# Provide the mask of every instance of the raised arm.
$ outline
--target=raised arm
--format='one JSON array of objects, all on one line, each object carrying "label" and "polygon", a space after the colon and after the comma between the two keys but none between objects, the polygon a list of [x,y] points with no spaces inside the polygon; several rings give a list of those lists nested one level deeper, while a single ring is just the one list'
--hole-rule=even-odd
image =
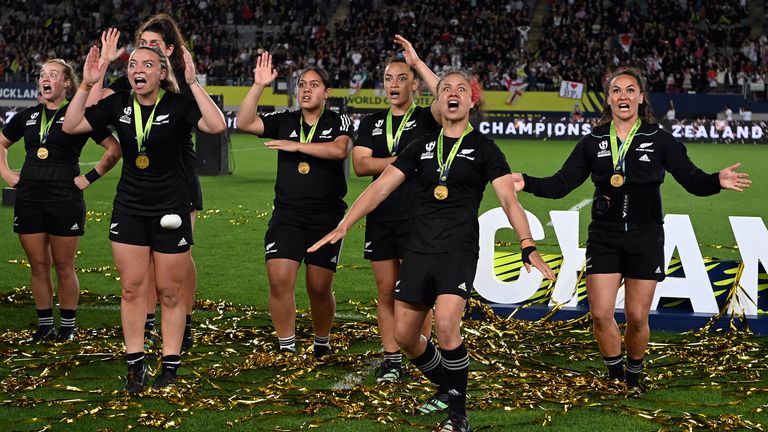
[{"label": "raised arm", "polygon": [[199,84],[196,77],[196,71],[192,57],[189,51],[184,47],[182,47],[185,66],[184,75],[186,83],[189,85],[193,95],[202,115],[197,125],[200,130],[206,133],[213,134],[218,134],[226,131],[226,121],[222,112],[204,89]]},{"label": "raised arm", "polygon": [[494,179],[491,183],[507,218],[517,234],[523,254],[523,262],[527,271],[530,272],[530,266],[532,265],[538,269],[547,279],[554,280],[554,273],[548,265],[541,257],[535,247],[526,215],[517,198],[512,174],[508,174]]},{"label": "raised arm", "polygon": [[401,171],[393,166],[388,166],[378,179],[369,185],[357,199],[351,207],[345,216],[336,228],[308,249],[308,252],[315,252],[324,245],[329,243],[334,244],[345,236],[349,228],[373,210],[397,188],[405,179],[405,174]]},{"label": "raised arm", "polygon": [[75,177],[75,183],[79,189],[84,190],[99,178],[107,173],[114,167],[121,157],[121,151],[119,143],[115,137],[110,135],[99,143],[106,150],[99,161],[93,169],[86,174]]},{"label": "raised arm", "polygon": [[751,181],[747,179],[748,174],[736,172],[741,163],[727,167],[717,173],[708,174],[700,169],[691,161],[683,144],[676,140],[671,145],[666,160],[665,167],[682,186],[690,193],[699,196],[707,196],[719,193],[721,189],[728,189],[742,191],[750,185]]},{"label": "raised arm", "polygon": [[83,79],[67,110],[62,128],[65,133],[72,135],[87,133],[93,130],[90,124],[84,116],[87,99],[94,85],[103,74],[103,70],[100,70],[100,66],[105,68],[106,65],[99,65],[99,49],[94,46],[90,48],[83,67]]},{"label": "raised arm", "polygon": [[435,98],[431,106],[431,111],[435,119],[438,123],[442,123],[442,118],[438,111],[436,101],[437,89],[437,85],[439,81],[439,77],[422,61],[409,41],[400,35],[395,35],[394,41],[403,48],[403,54],[407,64],[415,69],[423,81],[427,88]]},{"label": "raised arm", "polygon": [[264,134],[264,125],[262,120],[258,115],[258,106],[259,100],[265,88],[271,84],[277,76],[277,71],[272,66],[272,57],[266,50],[257,60],[257,64],[253,71],[254,73],[254,83],[242,103],[237,116],[237,125],[239,130],[258,135]]},{"label": "raised arm", "polygon": [[103,87],[106,72],[109,65],[123,54],[126,48],[117,48],[120,36],[120,32],[115,28],[110,28],[106,31],[102,32],[101,39],[102,44],[99,62],[99,68],[102,72],[99,79],[94,85],[85,106],[90,106],[94,104],[99,100],[108,96],[114,93],[112,89]]}]

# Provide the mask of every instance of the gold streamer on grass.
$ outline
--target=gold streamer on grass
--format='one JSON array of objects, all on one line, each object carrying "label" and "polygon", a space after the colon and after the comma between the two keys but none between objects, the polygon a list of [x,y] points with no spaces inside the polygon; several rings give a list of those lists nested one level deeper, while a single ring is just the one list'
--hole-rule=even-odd
[{"label": "gold streamer on grass", "polygon": [[[308,419],[298,427],[307,430],[362,418],[383,425],[399,425],[424,430],[433,429],[432,419],[410,415],[413,408],[434,390],[407,361],[405,370],[411,378],[388,386],[376,385],[372,376],[379,357],[374,304],[354,302],[339,305],[332,343],[335,354],[325,361],[316,361],[311,352],[312,333],[306,311],[298,312],[297,354],[276,353],[275,338],[267,310],[232,303],[200,300],[196,304],[196,347],[184,357],[177,385],[161,391],[149,389],[136,398],[123,393],[124,366],[122,336],[119,327],[79,330],[77,343],[28,344],[31,330],[5,331],[0,337],[0,406],[30,409],[43,416],[17,425],[22,430],[51,430],[89,418],[121,423],[119,430],[131,429],[133,424],[164,430],[178,429],[190,416],[229,410],[233,415],[210,427],[229,429],[262,421],[293,417]],[[748,398],[765,397],[768,350],[763,340],[741,330],[690,332],[671,342],[654,340],[649,344],[647,394],[639,394],[602,378],[602,365],[590,329],[588,315],[569,321],[528,321],[498,317],[488,305],[472,300],[472,305],[485,319],[463,322],[463,335],[472,360],[469,382],[469,411],[535,412],[534,420],[521,420],[519,424],[552,425],[578,408],[646,419],[661,430],[765,430],[766,425],[733,413],[735,407],[747,407]],[[660,389],[714,390],[730,397],[727,402],[706,404],[660,397]],[[20,287],[0,296],[0,304],[33,307],[29,288]],[[99,295],[83,290],[80,302],[93,305],[118,303],[119,295]],[[516,424],[473,424],[475,430],[511,429]],[[160,351],[155,347],[149,351],[151,369],[158,371]],[[765,404],[741,411],[762,414],[768,410]],[[738,274],[729,294],[731,301],[738,288]],[[271,430],[291,430],[286,426],[276,426]],[[112,375],[102,375],[106,364]]]}]

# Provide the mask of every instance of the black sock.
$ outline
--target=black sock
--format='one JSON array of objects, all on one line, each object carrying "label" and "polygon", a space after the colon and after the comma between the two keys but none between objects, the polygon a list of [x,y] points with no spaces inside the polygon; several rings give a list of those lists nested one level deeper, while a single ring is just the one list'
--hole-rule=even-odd
[{"label": "black sock", "polygon": [[191,332],[192,324],[191,314],[187,314],[186,317],[184,336],[187,337],[191,336]]},{"label": "black sock", "polygon": [[156,314],[152,313],[146,315],[145,328],[145,333],[148,333],[154,331],[155,323],[155,315]]},{"label": "black sock", "polygon": [[623,355],[620,355],[612,357],[603,357],[604,362],[608,369],[609,373],[609,379],[615,379],[623,382],[626,378],[625,379],[624,360]]},{"label": "black sock", "polygon": [[76,320],[76,309],[60,309],[60,320],[62,328],[68,327],[69,328],[74,328]]},{"label": "black sock", "polygon": [[449,408],[451,412],[462,415],[466,415],[466,397],[469,363],[469,357],[465,345],[463,343],[453,350],[441,350],[442,354],[442,363],[445,370],[445,378],[446,386],[449,397]]},{"label": "black sock", "polygon": [[53,315],[53,311],[52,307],[47,309],[38,309],[36,310],[38,318],[39,327],[53,327],[54,323]]},{"label": "black sock", "polygon": [[628,357],[627,366],[627,375],[626,377],[627,385],[631,387],[640,387],[640,380],[643,368],[643,358],[637,359],[633,359]]},{"label": "black sock", "polygon": [[429,340],[427,342],[426,350],[418,357],[411,359],[411,362],[433,383],[437,385],[439,393],[446,393],[447,391],[444,381],[445,370],[442,364],[442,358],[440,353]]},{"label": "black sock", "polygon": [[384,351],[383,355],[383,359],[388,362],[394,366],[400,366],[402,363],[402,355],[400,351],[399,350],[394,352],[390,352]]},{"label": "black sock", "polygon": [[180,365],[181,359],[179,355],[169,355],[162,357],[162,363],[163,373],[167,371],[172,373],[175,376]]},{"label": "black sock", "polygon": [[134,353],[127,353],[126,358],[129,369],[140,370],[144,368],[144,352],[136,352]]}]

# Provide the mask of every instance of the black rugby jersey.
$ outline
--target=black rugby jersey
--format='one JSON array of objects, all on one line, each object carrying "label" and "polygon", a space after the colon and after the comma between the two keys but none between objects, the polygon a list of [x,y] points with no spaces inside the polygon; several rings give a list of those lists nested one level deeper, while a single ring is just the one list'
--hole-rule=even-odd
[{"label": "black rugby jersey", "polygon": [[[392,165],[409,177],[416,177],[418,182],[418,210],[408,246],[409,250],[422,253],[445,252],[459,250],[477,253],[479,249],[479,235],[478,212],[486,185],[497,178],[510,173],[510,169],[505,157],[495,142],[474,129],[464,139],[452,164],[446,184],[449,192],[448,197],[442,201],[434,198],[434,189],[439,179],[436,145],[439,131],[433,132],[413,141],[398,157]],[[444,137],[443,157],[447,159],[450,149],[457,139]]]},{"label": "black rugby jersey", "polygon": [[561,198],[579,186],[590,176],[597,190],[596,194],[639,194],[645,193],[649,195],[642,199],[643,207],[650,206],[650,215],[647,209],[634,209],[643,212],[643,222],[663,222],[659,189],[667,170],[689,193],[699,196],[706,196],[717,194],[721,190],[718,173],[708,174],[695,166],[688,156],[685,146],[668,132],[662,129],[656,124],[643,122],[635,135],[625,158],[625,184],[618,188],[611,186],[610,179],[614,172],[610,146],[610,123],[597,127],[591,133],[580,140],[559,171],[550,177],[538,178],[523,174],[525,181],[525,191],[541,197],[550,198]]},{"label": "black rugby jersey", "polygon": [[[198,161],[194,144],[190,136],[184,154],[182,174],[191,187],[190,193],[198,194],[197,186],[199,182],[198,178]],[[111,84],[108,88],[116,92],[131,92],[132,90],[127,75],[123,75]],[[178,85],[181,94],[185,95],[194,100],[194,97],[191,88],[184,79],[183,72],[181,70],[182,76],[176,75]],[[200,197],[199,202],[202,202],[202,197]]]},{"label": "black rugby jersey", "polygon": [[[131,93],[118,92],[102,100],[96,105],[86,109],[85,117],[93,128],[111,125],[116,129],[120,141],[123,157],[123,166],[115,200],[115,208],[130,214],[145,216],[161,215],[170,211],[177,212],[188,212],[190,199],[188,183],[183,174],[184,167],[183,154],[190,139],[191,132],[201,118],[201,114],[196,102],[187,96],[167,91],[156,109],[153,124],[149,135],[146,139],[146,154],[150,161],[147,169],[139,169],[135,163],[138,153],[133,111],[133,98]],[[141,107],[143,121],[146,122],[154,105]]]},{"label": "black rugby jersey", "polygon": [[[401,185],[384,201],[373,211],[367,216],[368,220],[377,221],[390,221],[407,219],[413,217],[416,211],[418,183],[413,179],[408,179]],[[354,145],[368,148],[372,150],[372,156],[376,158],[387,158],[392,156],[387,145],[387,137],[386,120],[389,109],[371,114],[362,120],[358,129],[358,137]],[[407,144],[424,135],[439,129],[441,125],[435,121],[430,108],[417,106],[403,130],[396,155],[402,153]],[[397,130],[404,116],[393,116],[392,121],[393,135]],[[374,181],[380,176],[376,175],[371,179]]]},{"label": "black rugby jersey", "polygon": [[[323,159],[302,153],[278,150],[278,161],[274,204],[276,208],[287,208],[303,212],[328,213],[342,213],[347,207],[344,200],[347,190],[347,186],[343,167],[344,161]],[[285,111],[266,114],[261,116],[264,127],[262,137],[266,138],[296,141],[300,140],[299,124],[301,120],[301,110]],[[326,108],[319,120],[311,142],[331,142],[341,135],[352,136],[351,120],[345,115],[340,115]],[[300,162],[306,162],[310,168],[308,174],[302,174],[297,170]],[[309,134],[311,126],[304,122],[302,126],[305,136]]]},{"label": "black rugby jersey", "polygon": [[39,202],[62,201],[82,198],[82,192],[74,183],[74,178],[80,174],[79,159],[83,148],[89,137],[99,143],[111,135],[107,128],[95,128],[90,134],[70,135],[62,132],[62,126],[68,105],[64,107],[52,118],[57,111],[45,108],[47,118],[51,121],[46,147],[49,156],[45,159],[38,158],[37,153],[40,146],[40,131],[44,104],[39,104],[15,115],[2,131],[3,135],[12,143],[24,138],[26,155],[17,187],[18,199]]}]

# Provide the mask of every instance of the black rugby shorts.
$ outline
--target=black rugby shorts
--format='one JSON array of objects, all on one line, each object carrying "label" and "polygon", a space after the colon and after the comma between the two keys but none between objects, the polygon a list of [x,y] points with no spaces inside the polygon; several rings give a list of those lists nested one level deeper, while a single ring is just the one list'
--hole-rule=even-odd
[{"label": "black rugby shorts", "polygon": [[71,237],[84,235],[85,217],[86,206],[83,199],[78,199],[65,201],[43,202],[35,202],[16,199],[14,210],[14,217],[13,224],[14,232],[21,234],[45,233],[57,236]]},{"label": "black rugby shorts", "polygon": [[194,244],[192,234],[190,214],[185,212],[179,213],[182,223],[177,229],[164,229],[160,224],[163,215],[157,216],[139,216],[113,210],[109,228],[109,237],[112,242],[141,246],[149,246],[152,251],[169,254],[184,253]]},{"label": "black rugby shorts", "polygon": [[620,273],[625,277],[637,279],[662,281],[665,277],[664,266],[664,229],[662,224],[645,224],[639,225],[628,231],[613,230],[604,228],[594,222],[589,226],[586,253],[586,274],[601,274]]},{"label": "black rugby shorts", "polygon": [[447,294],[456,295],[468,300],[472,293],[478,258],[476,254],[460,251],[426,254],[408,251],[403,259],[395,291],[395,299],[411,303],[422,304],[432,308],[438,296]]},{"label": "black rugby shorts", "polygon": [[413,223],[414,218],[396,221],[367,221],[365,231],[364,258],[373,261],[380,261],[398,259],[403,259]]},{"label": "black rugby shorts", "polygon": [[335,244],[329,244],[312,253],[308,253],[307,249],[321,239],[335,228],[343,216],[339,214],[304,214],[296,211],[276,208],[274,211],[264,238],[265,261],[278,258],[288,259],[328,269],[335,272],[338,263],[342,242],[340,241]]}]

